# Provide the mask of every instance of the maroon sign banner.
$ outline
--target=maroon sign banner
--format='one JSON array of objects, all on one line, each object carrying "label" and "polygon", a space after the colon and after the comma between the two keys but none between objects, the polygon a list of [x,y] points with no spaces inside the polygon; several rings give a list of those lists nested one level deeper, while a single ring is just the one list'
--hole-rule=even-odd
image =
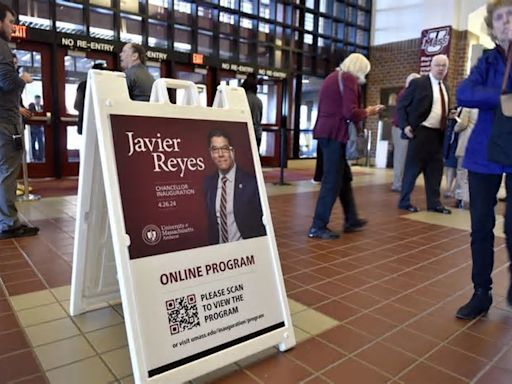
[{"label": "maroon sign banner", "polygon": [[429,73],[431,61],[434,56],[441,54],[449,55],[451,36],[451,26],[444,26],[442,27],[432,28],[423,30],[421,34],[420,47],[420,64],[419,73],[422,75]]},{"label": "maroon sign banner", "polygon": [[[247,124],[239,122],[200,120],[138,116],[110,115],[118,176],[126,230],[130,238],[129,254],[132,259],[240,240],[267,235],[262,220],[262,213],[249,138]],[[234,170],[234,201],[225,205],[233,211],[239,233],[238,238],[222,239],[219,221],[219,212],[222,182],[220,182],[223,167]],[[213,132],[220,132],[229,138],[208,139]],[[221,147],[211,146],[217,142],[224,143]]]}]

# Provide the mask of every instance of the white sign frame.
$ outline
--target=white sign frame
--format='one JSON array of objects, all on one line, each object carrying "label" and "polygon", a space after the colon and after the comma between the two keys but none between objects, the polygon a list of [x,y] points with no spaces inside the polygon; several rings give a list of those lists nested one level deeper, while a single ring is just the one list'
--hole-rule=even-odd
[{"label": "white sign frame", "polygon": [[[193,83],[167,79],[161,79],[154,83],[151,103],[130,101],[124,73],[93,70],[89,72],[84,111],[84,145],[81,158],[78,203],[70,310],[72,315],[102,307],[108,303],[119,299],[119,291],[122,301],[134,379],[136,383],[167,383],[185,382],[272,346],[278,346],[281,352],[295,346],[295,338],[285,290],[263,177],[258,155],[250,111],[243,88],[219,87],[213,108],[200,107],[197,89]],[[277,283],[276,295],[285,327],[277,329],[152,377],[148,376],[148,367],[143,354],[143,341],[138,317],[129,252],[130,237],[126,233],[109,114],[230,121],[247,123],[252,150],[252,154],[272,260],[273,273]],[[170,103],[166,91],[167,87],[187,88],[186,105],[177,105]],[[113,276],[116,270],[119,283],[119,289],[112,279],[105,281],[104,277]]]}]

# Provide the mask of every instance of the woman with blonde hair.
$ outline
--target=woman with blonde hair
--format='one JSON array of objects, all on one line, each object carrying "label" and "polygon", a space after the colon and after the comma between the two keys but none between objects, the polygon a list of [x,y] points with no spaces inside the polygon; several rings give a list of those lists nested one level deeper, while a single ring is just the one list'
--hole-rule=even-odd
[{"label": "woman with blonde hair", "polygon": [[[472,69],[470,74],[460,85],[457,91],[458,104],[465,107],[479,109],[478,117],[466,147],[463,166],[468,170],[471,224],[472,278],[474,292],[470,300],[457,311],[456,318],[470,320],[487,313],[492,303],[492,280],[491,275],[494,263],[494,245],[495,207],[497,203],[497,195],[504,173],[507,195],[504,229],[509,259],[512,254],[512,165],[489,161],[489,155],[493,156],[499,148],[488,147],[496,111],[500,104],[501,85],[505,77],[507,56],[512,40],[512,0],[494,0],[488,2],[485,20],[491,36],[496,43],[496,47],[483,55]],[[512,77],[505,79],[507,93],[512,90]],[[512,286],[510,286],[507,295],[507,302],[512,306]],[[512,142],[505,141],[501,143],[508,149],[512,147]],[[512,263],[508,270],[512,271]]]},{"label": "woman with blonde hair", "polygon": [[358,53],[352,53],[341,63],[339,67],[326,77],[320,90],[318,115],[314,130],[314,138],[317,139],[322,152],[323,160],[323,174],[320,191],[312,224],[307,237],[332,240],[338,238],[339,234],[330,230],[327,226],[329,222],[332,208],[338,196],[345,212],[344,232],[351,232],[361,229],[367,222],[358,218],[352,191],[351,182],[352,178],[350,168],[346,160],[346,144],[348,140],[348,129],[349,121],[357,124],[370,116],[375,115],[384,107],[379,105],[362,108],[360,104],[360,89],[359,85],[365,83],[365,78],[371,67],[369,61],[362,55]]}]

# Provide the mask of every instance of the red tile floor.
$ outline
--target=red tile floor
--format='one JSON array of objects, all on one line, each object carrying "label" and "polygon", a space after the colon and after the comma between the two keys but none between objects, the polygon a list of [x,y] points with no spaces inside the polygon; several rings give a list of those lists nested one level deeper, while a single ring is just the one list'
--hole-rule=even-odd
[{"label": "red tile floor", "polygon": [[[390,192],[388,182],[356,186],[354,190],[361,216],[371,220],[365,231],[344,235],[337,241],[310,240],[305,235],[309,226],[317,195],[316,189],[270,195],[270,203],[288,298],[335,320],[334,326],[319,333],[304,333],[297,347],[285,353],[269,349],[258,359],[241,362],[213,381],[217,383],[363,383],[487,383],[491,384],[512,383],[512,311],[503,299],[510,280],[507,271],[508,260],[502,237],[496,237],[494,304],[487,317],[470,322],[459,321],[454,318],[454,311],[471,295],[469,231],[446,226],[444,215],[432,214],[435,224],[414,220],[414,215],[406,215],[395,208],[397,195]],[[40,236],[30,238],[0,241],[0,383],[48,383],[46,375],[13,308],[11,299],[18,295],[70,284],[74,227],[74,199],[69,198],[52,202],[64,214],[56,218],[41,218],[31,222],[41,228]],[[342,211],[338,204],[333,212],[332,229],[342,228]],[[420,204],[424,201],[420,190],[416,199]]]}]

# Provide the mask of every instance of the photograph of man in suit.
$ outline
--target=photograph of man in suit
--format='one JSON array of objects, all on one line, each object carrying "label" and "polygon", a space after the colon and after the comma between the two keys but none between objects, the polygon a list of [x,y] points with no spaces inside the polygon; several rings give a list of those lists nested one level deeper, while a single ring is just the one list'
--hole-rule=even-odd
[{"label": "photograph of man in suit", "polygon": [[235,162],[235,149],[228,134],[221,130],[212,130],[208,136],[209,151],[213,162],[218,169],[215,173],[206,177],[204,186],[207,211],[209,244],[227,243],[266,235],[266,231],[262,221],[262,211],[256,179],[255,175],[250,174],[242,170]]},{"label": "photograph of man in suit", "polygon": [[414,188],[416,180],[421,172],[424,176],[428,211],[450,215],[451,211],[442,205],[440,199],[440,187],[443,170],[443,140],[449,108],[449,98],[446,87],[443,82],[448,70],[449,61],[446,55],[438,55],[433,57],[429,74],[412,80],[399,100],[396,110],[400,128],[402,129],[405,138],[409,139],[400,199],[398,208],[411,212],[418,212],[418,208],[411,204],[411,194]]}]

